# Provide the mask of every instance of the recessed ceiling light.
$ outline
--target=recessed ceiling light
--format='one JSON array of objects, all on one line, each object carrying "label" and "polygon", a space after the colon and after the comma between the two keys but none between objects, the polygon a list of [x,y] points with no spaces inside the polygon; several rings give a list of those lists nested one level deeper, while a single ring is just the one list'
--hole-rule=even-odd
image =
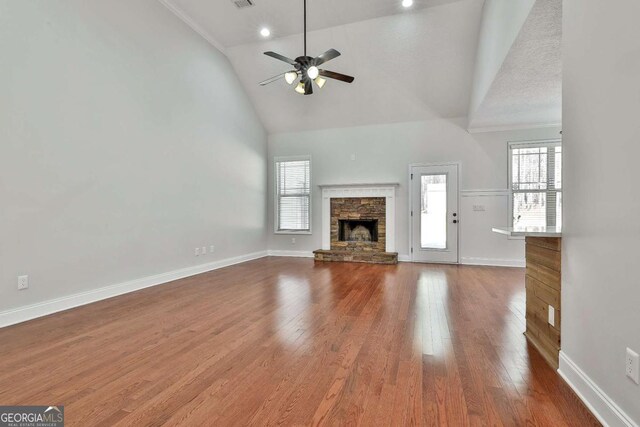
[{"label": "recessed ceiling light", "polygon": [[413,4],[413,0],[402,0],[402,6],[406,8],[408,8],[412,6]]},{"label": "recessed ceiling light", "polygon": [[[269,29],[265,27],[266,28],[262,28],[260,31],[261,36],[267,38],[265,37],[269,37],[271,34],[270,30]],[[404,0],[406,1],[408,0]]]}]

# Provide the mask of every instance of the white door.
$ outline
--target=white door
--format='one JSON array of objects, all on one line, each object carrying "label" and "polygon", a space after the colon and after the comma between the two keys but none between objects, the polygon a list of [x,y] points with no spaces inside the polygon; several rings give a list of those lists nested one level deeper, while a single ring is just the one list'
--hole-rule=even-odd
[{"label": "white door", "polygon": [[453,164],[432,166],[411,166],[411,249],[412,261],[417,262],[452,263],[458,263],[458,225],[459,221],[458,208],[458,164]]}]

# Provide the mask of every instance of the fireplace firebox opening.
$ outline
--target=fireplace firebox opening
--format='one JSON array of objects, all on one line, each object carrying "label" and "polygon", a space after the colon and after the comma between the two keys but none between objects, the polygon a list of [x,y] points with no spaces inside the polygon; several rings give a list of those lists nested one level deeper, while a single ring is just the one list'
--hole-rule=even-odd
[{"label": "fireplace firebox opening", "polygon": [[372,219],[344,220],[340,219],[339,221],[338,234],[338,240],[344,242],[378,242],[378,219]]}]

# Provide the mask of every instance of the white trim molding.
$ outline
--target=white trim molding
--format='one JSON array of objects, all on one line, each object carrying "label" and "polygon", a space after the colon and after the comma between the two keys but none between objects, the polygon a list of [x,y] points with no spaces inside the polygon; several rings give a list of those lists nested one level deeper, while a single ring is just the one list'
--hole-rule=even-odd
[{"label": "white trim molding", "polygon": [[322,192],[322,250],[331,250],[331,205],[330,200],[333,198],[354,198],[377,197],[385,197],[386,221],[386,252],[395,252],[396,245],[395,244],[396,235],[395,230],[396,200],[396,188],[400,185],[397,183],[379,183],[375,184],[349,184],[327,185],[320,185]]},{"label": "white trim molding", "polygon": [[92,290],[61,297],[55,299],[0,312],[0,328],[23,322],[44,316],[128,293],[146,288],[164,284],[188,277],[267,256],[267,251],[261,251],[185,268],[137,279]]},{"label": "white trim molding", "polygon": [[171,0],[157,0],[177,17],[181,20],[210,44],[224,55],[226,56],[225,47],[219,42],[207,31],[197,23],[183,10]]},{"label": "white trim molding", "polygon": [[268,256],[279,257],[285,257],[308,258],[313,258],[314,256],[313,252],[309,251],[299,251],[279,250],[268,250]]},{"label": "white trim molding", "polygon": [[486,197],[505,196],[509,196],[509,189],[468,189],[460,191],[461,197]]},{"label": "white trim molding", "polygon": [[526,261],[523,259],[500,259],[492,258],[470,257],[461,257],[460,264],[467,265],[487,266],[508,267],[524,268],[526,265]]},{"label": "white trim molding", "polygon": [[562,351],[560,352],[558,373],[566,382],[594,415],[604,426],[617,427],[638,427],[638,425],[585,373],[581,370],[579,366],[574,362]]},{"label": "white trim molding", "polygon": [[466,129],[470,134],[500,132],[523,130],[535,129],[558,128],[562,128],[562,123],[516,123],[512,124],[508,124],[489,126],[470,126]]}]

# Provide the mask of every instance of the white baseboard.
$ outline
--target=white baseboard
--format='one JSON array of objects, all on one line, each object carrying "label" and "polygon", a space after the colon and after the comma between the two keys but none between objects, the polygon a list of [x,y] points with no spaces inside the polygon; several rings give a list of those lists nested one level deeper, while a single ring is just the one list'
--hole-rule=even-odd
[{"label": "white baseboard", "polygon": [[560,351],[559,364],[558,372],[561,376],[594,415],[604,426],[615,427],[639,427],[602,389],[600,389],[564,352]]},{"label": "white baseboard", "polygon": [[288,257],[309,258],[313,258],[314,256],[313,251],[299,251],[279,250],[268,250],[268,256],[283,257]]},{"label": "white baseboard", "polygon": [[510,267],[518,267],[523,268],[527,265],[524,259],[501,259],[489,258],[467,257],[461,257],[460,264],[467,265],[491,266]]},{"label": "white baseboard", "polygon": [[104,287],[55,299],[0,312],[0,328],[15,324],[87,304],[150,287],[159,285],[221,268],[267,256],[267,250],[248,254],[172,271]]},{"label": "white baseboard", "polygon": [[398,257],[398,261],[401,262],[411,262],[411,256],[407,254],[399,254]]}]

